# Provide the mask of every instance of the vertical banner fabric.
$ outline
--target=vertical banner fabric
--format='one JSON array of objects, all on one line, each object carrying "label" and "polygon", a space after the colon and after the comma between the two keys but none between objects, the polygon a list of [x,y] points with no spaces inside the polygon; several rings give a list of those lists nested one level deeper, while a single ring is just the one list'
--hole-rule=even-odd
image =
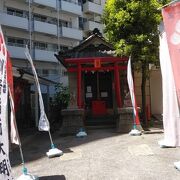
[{"label": "vertical banner fabric", "polygon": [[178,2],[174,4],[163,9],[162,12],[163,20],[165,28],[167,39],[168,46],[172,68],[174,76],[176,90],[179,104],[180,104],[180,79],[179,81],[180,73],[180,33],[180,2]]},{"label": "vertical banner fabric", "polygon": [[12,90],[11,92],[10,88],[8,88],[9,92],[10,105],[11,109],[10,118],[11,134],[10,133],[11,141],[11,142],[15,144],[20,145],[20,141],[18,132],[17,128],[16,119],[14,105],[14,97],[13,99]]},{"label": "vertical banner fabric", "polygon": [[[163,145],[168,146],[180,146],[180,122],[178,102],[175,85],[172,69],[172,68],[169,51],[167,41],[166,34],[167,33],[163,32],[162,33],[160,37],[160,64],[162,76],[162,82],[163,88],[162,86],[163,92],[163,120],[164,132],[164,136]],[[162,30],[163,31],[163,27]]]},{"label": "vertical banner fabric", "polygon": [[11,93],[14,97],[14,90],[13,77],[13,73],[11,60],[8,52],[7,57],[7,77],[8,85],[11,91]]},{"label": "vertical banner fabric", "polygon": [[8,128],[8,118],[7,113],[8,115],[7,97],[8,93],[7,78],[7,72],[6,68],[7,62],[7,51],[3,35],[2,30],[0,25],[0,179],[5,180],[9,180],[13,179],[11,173],[11,168],[9,160],[9,147]]},{"label": "vertical banner fabric", "polygon": [[12,65],[9,54],[8,52],[7,61],[7,78],[9,94],[10,106],[11,107],[10,120],[11,133],[10,138],[11,136],[11,142],[18,145],[20,144],[19,136],[16,123],[15,109],[14,104],[14,91],[13,76]]},{"label": "vertical banner fabric", "polygon": [[16,113],[19,108],[22,95],[25,87],[25,83],[21,80],[18,80],[14,85],[14,108]]},{"label": "vertical banner fabric", "polygon": [[128,62],[127,71],[127,78],[129,89],[130,94],[132,103],[134,116],[136,125],[140,125],[139,117],[137,107],[135,95],[134,90],[134,85],[132,76],[131,65],[131,57],[130,57]]},{"label": "vertical banner fabric", "polygon": [[32,60],[31,56],[30,56],[28,48],[26,46],[25,53],[25,54],[31,65],[35,80],[39,96],[40,112],[40,116],[38,128],[39,128],[39,131],[49,131],[50,129],[49,121],[48,120],[44,109],[44,105],[42,96],[39,82],[37,74]]}]

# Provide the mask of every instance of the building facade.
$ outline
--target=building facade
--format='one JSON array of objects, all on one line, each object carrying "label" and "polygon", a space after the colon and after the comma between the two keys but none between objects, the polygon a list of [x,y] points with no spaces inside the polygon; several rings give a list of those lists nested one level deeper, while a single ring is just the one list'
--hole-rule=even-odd
[{"label": "building facade", "polygon": [[[24,54],[24,50],[26,45],[31,49],[31,54],[37,71],[40,76],[56,82],[61,82],[65,85],[68,85],[67,71],[57,59],[54,55],[60,52],[58,51],[71,49],[79,44],[84,39],[96,28],[103,34],[103,26],[101,22],[101,16],[103,12],[103,8],[106,0],[33,0],[0,0],[0,21],[8,49],[10,53],[13,65],[18,68],[22,68],[27,71],[30,71],[30,65]],[[154,86],[149,83],[148,89],[149,95],[147,98],[149,99],[148,104],[151,107],[158,102],[161,102],[161,99],[153,98],[155,96],[151,94]],[[135,84],[137,88],[136,92],[138,104],[141,106],[140,82],[139,74],[135,81]],[[54,93],[54,85],[48,89],[50,95]],[[153,113],[161,113],[162,108],[159,109],[155,108]],[[47,94],[47,89],[42,87],[42,93]],[[159,91],[158,97],[161,97],[161,91]],[[162,107],[160,103],[156,107]],[[151,84],[156,81],[154,81],[151,79]],[[30,89],[34,92],[34,87]],[[160,72],[158,76],[160,80]]]},{"label": "building facade", "polygon": [[7,0],[1,0],[0,5],[0,21],[6,41],[7,47],[10,53],[12,61],[14,66],[22,68],[28,71],[30,67],[24,53],[24,49],[27,44],[31,50],[31,54],[38,73],[41,76],[57,82],[61,82],[67,85],[68,81],[66,74],[66,70],[57,60],[54,55],[56,53],[61,50],[66,50],[78,45],[80,41],[90,33],[94,28],[98,28],[102,33],[103,29],[100,20],[105,0],[88,0],[84,1],[78,0]]}]

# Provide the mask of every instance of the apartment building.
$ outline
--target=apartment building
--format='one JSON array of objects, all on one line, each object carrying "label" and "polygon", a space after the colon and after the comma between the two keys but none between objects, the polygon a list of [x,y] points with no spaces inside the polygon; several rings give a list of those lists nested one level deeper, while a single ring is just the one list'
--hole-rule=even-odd
[{"label": "apartment building", "polygon": [[41,76],[57,82],[62,82],[67,85],[66,69],[58,62],[54,56],[54,54],[63,49],[69,49],[77,45],[83,38],[88,36],[90,31],[97,27],[102,32],[103,30],[100,17],[102,13],[105,0],[31,0],[0,0],[0,20],[6,41],[7,47],[11,55],[13,61],[13,65],[28,70],[30,67],[28,62],[25,57],[24,49],[27,44],[31,50],[31,54],[38,73]]}]

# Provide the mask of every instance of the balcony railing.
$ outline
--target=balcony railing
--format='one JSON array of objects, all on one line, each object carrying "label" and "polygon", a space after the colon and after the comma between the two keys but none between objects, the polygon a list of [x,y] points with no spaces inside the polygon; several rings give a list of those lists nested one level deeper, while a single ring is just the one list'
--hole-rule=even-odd
[{"label": "balcony railing", "polygon": [[84,30],[87,31],[92,31],[96,28],[99,29],[99,30],[102,34],[103,30],[103,25],[100,23],[92,21],[88,21],[84,23]]},{"label": "balcony railing", "polygon": [[63,1],[60,1],[60,10],[73,14],[80,15],[82,15],[82,8],[80,4],[78,4],[78,2],[70,0],[69,1],[65,0],[61,0]]},{"label": "balcony railing", "polygon": [[54,55],[56,52],[52,51],[42,50],[38,49],[34,49],[34,59],[40,61],[53,62],[57,62],[57,60]]},{"label": "balcony railing", "polygon": [[91,2],[87,1],[87,2],[83,4],[83,9],[84,13],[93,13],[100,14],[101,15],[103,11],[103,7],[100,5],[93,2]]},{"label": "balcony railing", "polygon": [[36,21],[35,19],[34,24],[34,31],[43,33],[52,35],[57,36],[57,25],[51,24],[46,22]]},{"label": "balcony railing", "polygon": [[82,30],[72,28],[66,27],[60,27],[60,36],[72,39],[81,40],[83,39],[83,35]]},{"label": "balcony railing", "polygon": [[44,6],[49,7],[55,9],[56,9],[57,5],[56,4],[56,0],[33,0],[33,2],[40,5],[40,6]]},{"label": "balcony railing", "polygon": [[[57,60],[54,55],[54,54],[58,52],[54,50],[49,51],[51,50],[47,49],[49,50],[44,50],[36,49],[36,48],[32,50],[33,53],[32,58],[35,60],[50,62],[57,62]],[[12,58],[25,59],[26,59],[25,52],[24,54],[25,49],[25,45],[14,43],[8,43],[7,46],[8,50],[10,53]]]},{"label": "balcony railing", "polygon": [[8,44],[7,47],[8,51],[9,51],[12,58],[25,59],[26,59],[25,52],[24,54],[25,47],[21,46],[21,47],[16,46],[19,44]]},{"label": "balcony railing", "polygon": [[28,30],[28,19],[24,17],[20,16],[15,16],[18,14],[14,14],[12,13],[11,15],[3,12],[0,12],[0,23],[3,25],[17,28],[22,29]]}]

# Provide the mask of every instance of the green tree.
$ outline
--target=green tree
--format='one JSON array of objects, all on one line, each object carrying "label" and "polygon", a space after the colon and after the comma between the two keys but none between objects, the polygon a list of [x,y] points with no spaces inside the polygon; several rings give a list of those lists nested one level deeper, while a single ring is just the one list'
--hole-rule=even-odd
[{"label": "green tree", "polygon": [[158,26],[162,19],[161,12],[158,8],[170,1],[168,0],[111,0],[107,0],[104,10],[102,19],[105,26],[105,35],[108,41],[112,43],[116,50],[116,54],[119,56],[131,56],[131,58],[134,69],[141,71],[142,73],[141,91],[142,95],[142,119],[145,126],[146,124],[146,94],[145,89],[149,71],[149,63],[157,64],[159,60],[158,61],[159,51],[159,37]]},{"label": "green tree", "polygon": [[60,106],[62,108],[67,108],[70,98],[69,89],[69,88],[65,86],[64,87],[62,83],[57,83],[55,86],[55,92],[56,92],[54,96],[53,105],[56,106]]}]

